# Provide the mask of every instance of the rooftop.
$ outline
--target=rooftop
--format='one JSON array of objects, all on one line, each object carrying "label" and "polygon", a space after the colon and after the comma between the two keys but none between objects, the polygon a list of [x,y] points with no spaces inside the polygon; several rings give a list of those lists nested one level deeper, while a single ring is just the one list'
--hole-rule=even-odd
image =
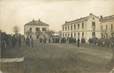
[{"label": "rooftop", "polygon": [[[76,23],[80,22],[87,21],[90,15],[92,15],[94,14],[90,13],[89,16],[79,18],[75,20],[69,21],[65,21],[65,24],[62,25],[66,25]],[[97,16],[94,15],[96,18]]]},{"label": "rooftop", "polygon": [[43,22],[39,19],[40,20],[34,20],[33,18],[33,20],[25,24],[26,25],[31,25],[44,26],[50,26],[48,24]]},{"label": "rooftop", "polygon": [[101,22],[105,22],[114,20],[114,15],[110,15],[112,16],[107,16],[105,17],[101,16],[100,20]]}]

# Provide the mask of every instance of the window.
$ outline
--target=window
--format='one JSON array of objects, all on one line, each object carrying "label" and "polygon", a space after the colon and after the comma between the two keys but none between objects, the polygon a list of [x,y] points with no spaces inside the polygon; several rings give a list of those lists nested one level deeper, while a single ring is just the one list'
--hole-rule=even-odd
[{"label": "window", "polygon": [[46,28],[42,28],[42,31],[46,31]]},{"label": "window", "polygon": [[104,38],[103,33],[101,33],[101,38]]},{"label": "window", "polygon": [[68,29],[69,31],[69,27],[68,25]]},{"label": "window", "polygon": [[36,32],[40,31],[40,28],[36,28]]},{"label": "window", "polygon": [[65,34],[65,38],[67,36],[66,32]]},{"label": "window", "polygon": [[67,30],[67,27],[65,25],[65,30]]},{"label": "window", "polygon": [[37,34],[36,36],[37,40],[39,37]]},{"label": "window", "polygon": [[82,32],[82,37],[84,37],[84,32]]},{"label": "window", "polygon": [[92,32],[92,37],[95,37],[96,36],[95,32]]},{"label": "window", "polygon": [[68,37],[70,37],[70,34],[68,32]]},{"label": "window", "polygon": [[96,26],[95,23],[95,22],[92,22],[92,27],[94,31]]},{"label": "window", "polygon": [[72,29],[72,24],[71,26],[71,31]]},{"label": "window", "polygon": [[76,29],[76,25],[74,23],[74,29]]},{"label": "window", "polygon": [[63,32],[65,30],[63,25]]},{"label": "window", "polygon": [[82,23],[82,30],[84,27],[84,23]]},{"label": "window", "polygon": [[95,27],[95,22],[92,22],[92,27]]},{"label": "window", "polygon": [[64,33],[63,32],[63,37],[65,37]]},{"label": "window", "polygon": [[108,38],[108,33],[105,33],[105,37]]},{"label": "window", "polygon": [[78,37],[80,37],[80,33],[78,31]]},{"label": "window", "polygon": [[32,28],[28,29],[31,31],[32,31]]},{"label": "window", "polygon": [[113,29],[113,24],[111,24],[111,32]]},{"label": "window", "polygon": [[106,29],[107,31],[108,27],[106,24]]},{"label": "window", "polygon": [[78,30],[80,26],[78,23]]}]

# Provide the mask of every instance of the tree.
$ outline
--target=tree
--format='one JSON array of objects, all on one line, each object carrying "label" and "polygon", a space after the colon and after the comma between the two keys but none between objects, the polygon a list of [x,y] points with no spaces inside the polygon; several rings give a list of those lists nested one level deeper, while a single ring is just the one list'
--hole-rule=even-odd
[{"label": "tree", "polygon": [[17,34],[19,33],[19,27],[18,26],[14,26],[13,29],[14,33]]},{"label": "tree", "polygon": [[51,30],[50,30],[46,32],[49,36],[52,36],[55,32]]}]

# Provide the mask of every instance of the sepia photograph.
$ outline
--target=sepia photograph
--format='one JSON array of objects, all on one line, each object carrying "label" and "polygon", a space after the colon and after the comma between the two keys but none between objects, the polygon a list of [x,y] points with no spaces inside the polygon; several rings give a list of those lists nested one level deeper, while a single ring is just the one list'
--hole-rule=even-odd
[{"label": "sepia photograph", "polygon": [[114,0],[0,0],[0,73],[114,73]]}]

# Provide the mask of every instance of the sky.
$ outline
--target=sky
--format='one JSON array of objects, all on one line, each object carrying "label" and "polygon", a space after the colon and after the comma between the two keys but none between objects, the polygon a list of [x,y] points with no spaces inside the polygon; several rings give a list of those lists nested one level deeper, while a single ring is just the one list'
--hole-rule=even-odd
[{"label": "sky", "polygon": [[61,30],[61,25],[65,23],[65,21],[75,20],[76,19],[82,17],[88,16],[90,12],[97,16],[101,16],[101,15],[105,16],[114,15],[114,0],[0,0],[0,29],[8,33],[12,33],[13,32],[13,28],[14,26],[18,26],[21,33],[25,32],[24,31],[24,25],[29,22],[33,20],[39,20],[39,19],[44,22],[50,25],[50,30],[59,31]]}]

